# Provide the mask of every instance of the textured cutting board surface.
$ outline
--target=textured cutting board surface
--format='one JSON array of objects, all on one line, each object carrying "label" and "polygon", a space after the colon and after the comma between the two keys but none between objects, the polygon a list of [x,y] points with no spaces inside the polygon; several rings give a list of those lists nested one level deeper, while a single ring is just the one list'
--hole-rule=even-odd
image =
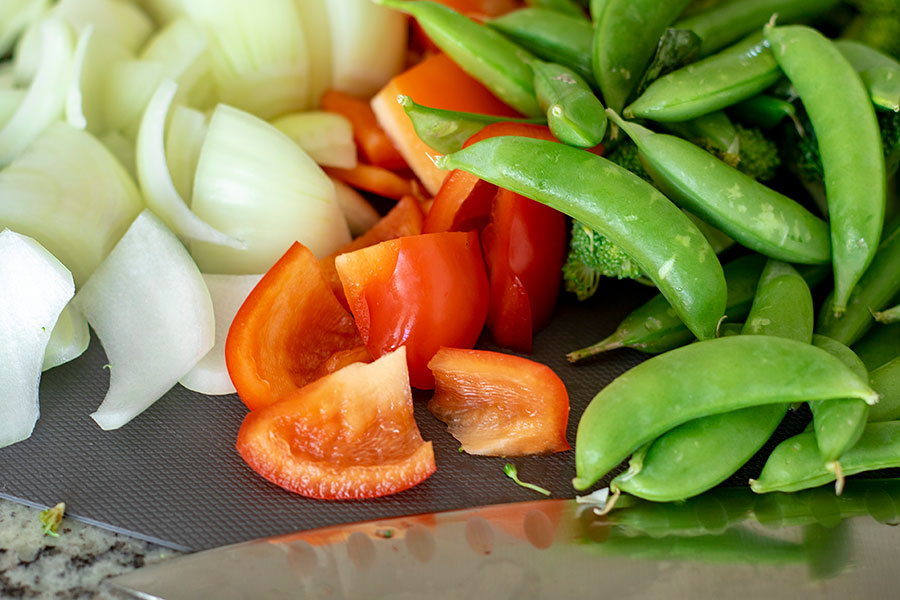
[{"label": "textured cutting board surface", "polygon": [[[343,523],[533,499],[540,496],[517,486],[502,473],[506,459],[468,456],[458,451],[459,444],[425,408],[429,394],[416,393],[416,418],[424,438],[433,441],[438,471],[422,484],[394,496],[366,501],[318,501],[291,494],[259,477],[244,464],[234,448],[237,431],[247,410],[236,396],[205,397],[178,386],[121,430],[103,432],[88,415],[100,404],[108,385],[107,360],[96,337],[81,358],[45,373],[40,386],[41,415],[31,439],[0,450],[0,496],[40,506],[66,502],[68,515],[178,549],[199,550],[266,536]],[[564,299],[551,325],[536,337],[533,358],[554,368],[566,384],[570,395],[569,443],[574,446],[577,420],[593,396],[616,376],[645,358],[632,350],[617,350],[578,367],[566,363],[565,352],[588,345],[608,335],[627,312],[652,295],[652,291],[634,283],[609,282],[587,303]],[[554,497],[573,497],[574,451],[554,455],[514,459],[522,479],[547,487]],[[783,435],[803,428],[803,413],[786,418]],[[743,483],[762,466],[758,458],[731,480]]]}]

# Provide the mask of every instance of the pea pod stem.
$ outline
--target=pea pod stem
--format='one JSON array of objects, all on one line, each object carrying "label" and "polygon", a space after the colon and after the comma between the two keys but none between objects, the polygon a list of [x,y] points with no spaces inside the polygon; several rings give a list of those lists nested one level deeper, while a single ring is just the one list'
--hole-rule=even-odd
[{"label": "pea pod stem", "polygon": [[823,350],[804,343],[771,336],[742,335],[698,342],[649,359],[623,374],[598,393],[581,416],[576,439],[576,477],[572,484],[579,490],[587,489],[639,447],[675,427],[693,419],[756,406],[833,398],[858,398],[874,404],[879,396],[841,362]]},{"label": "pea pod stem", "polygon": [[605,236],[630,256],[653,281],[681,319],[699,339],[714,338],[717,323],[724,313],[727,291],[722,268],[707,240],[682,212],[652,186],[635,175],[607,160],[588,152],[557,143],[521,137],[498,137],[479,142],[459,151],[435,159],[439,168],[465,170],[489,182],[557,209]]},{"label": "pea pod stem", "polygon": [[835,279],[835,293],[831,309],[837,317],[845,312],[852,291],[875,256],[884,218],[886,191],[885,167],[879,127],[866,89],[853,67],[831,41],[818,32],[806,26],[774,26],[770,24],[763,29],[779,67],[790,80],[806,110],[817,136],[823,167],[831,229],[832,257]]}]

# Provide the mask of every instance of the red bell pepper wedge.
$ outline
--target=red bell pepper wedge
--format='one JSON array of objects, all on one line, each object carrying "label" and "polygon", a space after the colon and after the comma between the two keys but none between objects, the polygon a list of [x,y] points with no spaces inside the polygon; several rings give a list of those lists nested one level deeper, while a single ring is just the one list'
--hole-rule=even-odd
[{"label": "red bell pepper wedge", "polygon": [[267,406],[289,395],[319,376],[321,366],[335,354],[362,345],[362,340],[351,315],[339,303],[322,273],[319,263],[310,251],[296,242],[263,277],[237,312],[227,336],[225,350],[227,369],[241,399],[252,410]]},{"label": "red bell pepper wedge", "polygon": [[517,456],[554,453],[570,449],[566,436],[569,408],[568,392],[560,378],[547,366],[521,357],[488,351],[451,348],[441,348],[428,364],[435,377],[435,392],[427,407],[434,416],[448,425],[448,430],[462,445],[462,450],[471,454],[495,456]]},{"label": "red bell pepper wedge", "polygon": [[333,167],[324,167],[323,170],[329,175],[355,188],[381,196],[397,200],[408,195],[413,195],[414,190],[411,181],[394,172],[381,167],[362,163],[358,163],[356,167],[349,169],[345,169]]},{"label": "red bell pepper wedge", "polygon": [[376,358],[406,345],[411,384],[419,389],[430,389],[434,383],[427,363],[441,346],[473,347],[484,325],[488,306],[488,284],[477,233],[456,232],[419,235],[392,240],[338,256],[335,263],[347,299],[361,336],[369,352]]},{"label": "red bell pepper wedge", "polygon": [[432,444],[423,440],[414,419],[412,397],[406,366],[405,350],[401,349],[370,364],[353,364],[300,388],[276,403],[248,414],[241,425],[236,446],[244,461],[256,472],[277,485],[293,492],[317,499],[359,499],[380,497],[407,489],[421,482],[436,471]]}]

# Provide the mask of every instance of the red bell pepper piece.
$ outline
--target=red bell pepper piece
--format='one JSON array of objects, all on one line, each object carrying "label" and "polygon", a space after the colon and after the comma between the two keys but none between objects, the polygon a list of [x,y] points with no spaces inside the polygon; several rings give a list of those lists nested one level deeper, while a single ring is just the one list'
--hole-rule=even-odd
[{"label": "red bell pepper piece", "polygon": [[564,384],[549,367],[522,357],[481,350],[441,348],[428,364],[435,377],[435,393],[427,407],[434,416],[448,425],[448,430],[462,445],[463,450],[471,454],[498,456],[516,456],[553,453],[570,449],[566,436],[569,407],[568,395]]}]

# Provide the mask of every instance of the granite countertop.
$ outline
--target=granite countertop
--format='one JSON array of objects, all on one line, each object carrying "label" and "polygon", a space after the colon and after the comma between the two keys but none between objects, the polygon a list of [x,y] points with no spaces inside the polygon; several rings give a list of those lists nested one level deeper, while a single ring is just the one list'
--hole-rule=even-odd
[{"label": "granite countertop", "polygon": [[143,566],[180,555],[177,551],[79,522],[65,517],[59,528],[59,537],[44,536],[39,519],[39,510],[0,498],[0,598],[117,598],[102,583],[110,577],[134,570]]}]

